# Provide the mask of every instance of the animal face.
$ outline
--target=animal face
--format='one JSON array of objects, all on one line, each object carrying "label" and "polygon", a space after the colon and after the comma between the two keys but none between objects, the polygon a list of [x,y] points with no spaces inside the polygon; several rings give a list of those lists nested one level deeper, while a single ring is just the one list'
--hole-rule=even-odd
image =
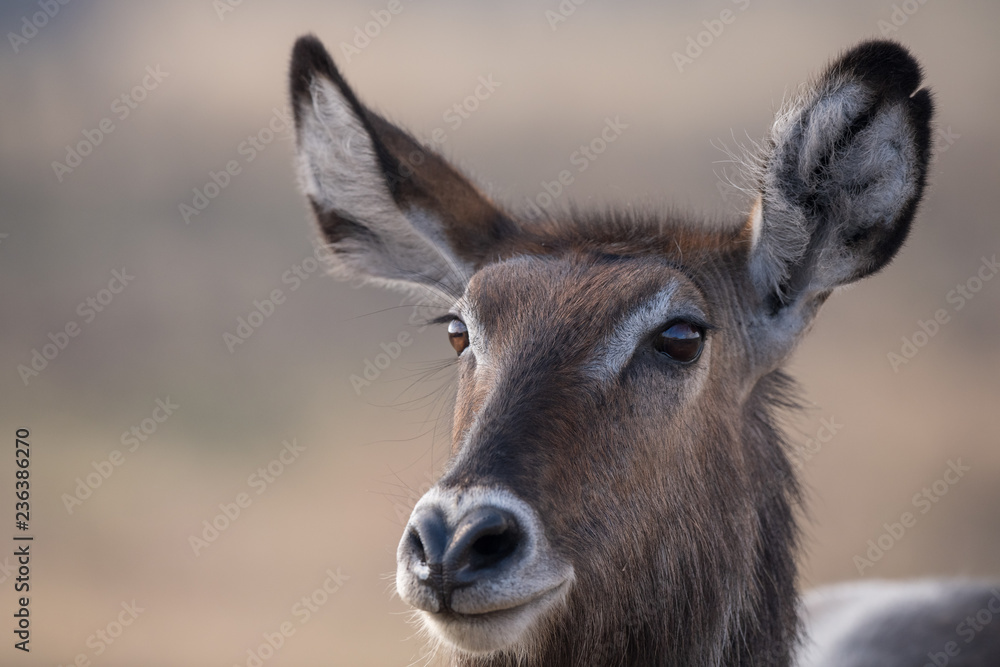
[{"label": "animal face", "polygon": [[526,220],[489,201],[443,159],[360,103],[317,40],[303,37],[294,49],[291,79],[302,181],[339,274],[409,291],[442,309],[443,334],[458,354],[459,381],[450,467],[439,482],[415,507],[397,553],[397,589],[435,635],[468,664],[600,664],[625,655],[636,664],[737,664],[759,641],[781,662],[795,636],[793,507],[798,495],[772,412],[789,401],[781,366],[831,291],[885,267],[905,239],[923,188],[928,158],[930,100],[915,62],[903,48],[888,42],[867,42],[846,53],[778,116],[756,164],[757,197],[752,215],[720,230],[668,215],[603,213]]}]

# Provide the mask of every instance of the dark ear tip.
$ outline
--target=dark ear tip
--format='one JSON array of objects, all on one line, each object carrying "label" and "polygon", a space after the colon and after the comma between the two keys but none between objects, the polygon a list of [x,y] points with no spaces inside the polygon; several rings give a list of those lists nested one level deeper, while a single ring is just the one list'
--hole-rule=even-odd
[{"label": "dark ear tip", "polygon": [[297,38],[292,51],[289,82],[293,105],[296,109],[295,101],[300,97],[309,94],[309,88],[315,75],[319,74],[339,83],[341,77],[332,59],[320,40],[314,35],[308,34]]},{"label": "dark ear tip", "polygon": [[859,44],[842,55],[830,68],[829,73],[847,75],[862,80],[872,87],[893,98],[909,97],[918,89],[923,78],[922,70],[918,62],[905,47],[896,42],[888,40],[870,40]]}]

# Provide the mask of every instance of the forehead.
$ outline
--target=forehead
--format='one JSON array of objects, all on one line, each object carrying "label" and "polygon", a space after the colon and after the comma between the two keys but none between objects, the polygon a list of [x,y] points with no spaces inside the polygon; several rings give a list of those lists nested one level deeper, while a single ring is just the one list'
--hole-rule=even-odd
[{"label": "forehead", "polygon": [[549,325],[569,323],[579,326],[617,321],[647,304],[656,303],[668,311],[687,310],[693,315],[709,317],[707,300],[695,277],[663,258],[626,256],[601,253],[574,252],[555,256],[521,256],[488,265],[473,276],[459,305],[460,310],[470,310],[482,327],[491,328],[510,322],[532,322],[536,327],[540,317]]}]

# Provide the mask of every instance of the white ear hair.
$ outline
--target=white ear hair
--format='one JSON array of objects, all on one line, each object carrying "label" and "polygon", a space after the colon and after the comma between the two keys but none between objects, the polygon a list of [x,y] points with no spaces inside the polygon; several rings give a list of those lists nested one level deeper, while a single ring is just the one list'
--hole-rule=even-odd
[{"label": "white ear hair", "polygon": [[756,247],[760,240],[763,223],[763,208],[762,197],[758,196],[753,205],[749,215],[747,224],[750,231],[750,241],[751,249]]},{"label": "white ear hair", "polygon": [[821,295],[877,271],[891,260],[905,239],[922,193],[929,157],[929,123],[933,108],[929,93],[921,88],[920,66],[904,48],[892,42],[866,42],[854,48],[830,66],[824,75],[807,87],[778,113],[762,154],[749,161],[755,169],[760,195],[748,222],[752,245],[749,268],[752,280],[773,305],[789,303],[803,296]]},{"label": "white ear hair", "polygon": [[413,207],[401,210],[391,193],[371,135],[348,101],[333,83],[322,76],[315,76],[309,88],[310,96],[299,100],[299,138],[298,171],[302,189],[318,208],[318,215],[332,214],[354,226],[360,233],[332,239],[329,247],[337,256],[337,272],[398,289],[411,290],[416,286],[439,293],[449,303],[463,290],[472,269],[451,252],[442,232],[440,222],[429,212]]},{"label": "white ear hair", "polygon": [[398,214],[379,166],[372,139],[347,102],[331,82],[317,75],[310,86],[311,100],[302,100],[298,169],[301,187],[305,193],[324,210],[334,211],[354,220],[379,219]]}]

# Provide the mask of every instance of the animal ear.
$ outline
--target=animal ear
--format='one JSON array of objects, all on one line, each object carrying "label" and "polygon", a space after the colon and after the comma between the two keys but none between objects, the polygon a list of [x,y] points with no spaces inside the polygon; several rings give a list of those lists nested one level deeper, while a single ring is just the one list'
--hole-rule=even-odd
[{"label": "animal ear", "polygon": [[921,87],[922,73],[917,61],[902,46],[888,41],[869,41],[849,50],[775,119],[760,167],[759,197],[745,232],[752,245],[749,262],[750,276],[771,316],[784,312],[812,313],[833,289],[872,274],[888,264],[905,241],[923,191],[930,152],[930,122],[933,108],[930,93]]},{"label": "animal ear", "polygon": [[452,299],[461,294],[470,275],[489,256],[491,246],[511,232],[512,224],[506,216],[441,157],[360,103],[319,40],[310,35],[300,38],[294,46],[290,74],[291,101],[295,119],[299,178],[333,256],[334,273],[403,289],[422,287]]}]

